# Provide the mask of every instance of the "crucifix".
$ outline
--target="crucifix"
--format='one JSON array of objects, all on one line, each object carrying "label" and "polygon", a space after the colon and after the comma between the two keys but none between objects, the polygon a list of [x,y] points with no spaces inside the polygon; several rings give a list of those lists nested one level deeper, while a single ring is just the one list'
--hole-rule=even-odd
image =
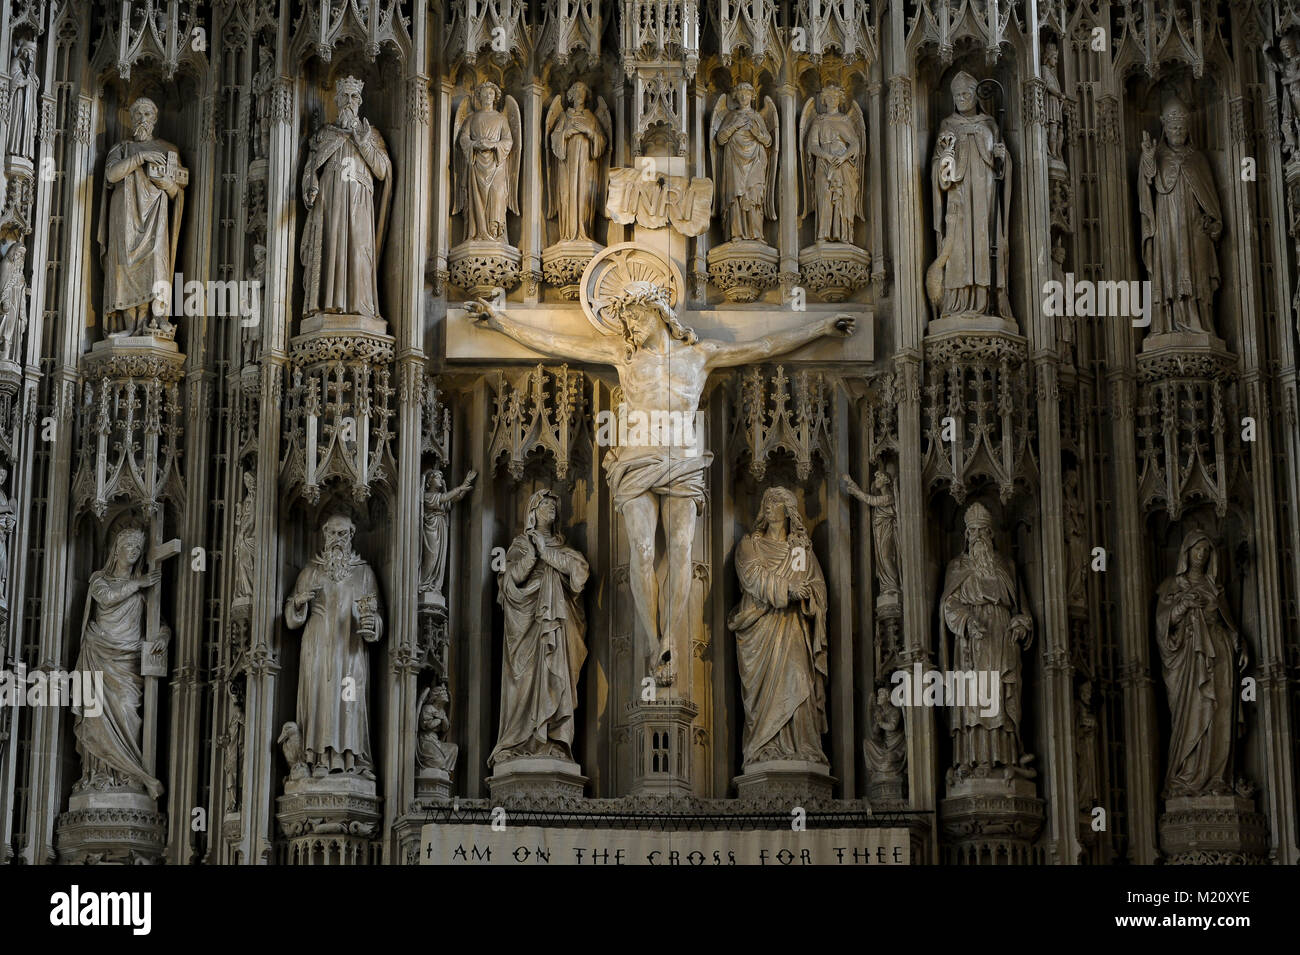
[{"label": "crucifix", "polygon": [[[144,678],[142,751],[144,767],[151,776],[156,775],[157,759],[158,687],[159,679],[165,678],[168,672],[167,645],[170,639],[170,629],[161,620],[161,591],[159,586],[149,587],[147,598],[145,639],[141,646],[141,674]],[[180,539],[163,540],[163,518],[159,514],[151,522],[151,545],[148,555],[148,572],[161,571],[161,562],[181,554],[182,546]]]}]

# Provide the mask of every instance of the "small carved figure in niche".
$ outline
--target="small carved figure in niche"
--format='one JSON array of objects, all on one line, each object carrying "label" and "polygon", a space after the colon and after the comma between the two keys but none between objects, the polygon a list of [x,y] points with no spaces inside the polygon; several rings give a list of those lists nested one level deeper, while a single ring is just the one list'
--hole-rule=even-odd
[{"label": "small carved figure in niche", "polygon": [[866,149],[866,126],[860,107],[848,97],[842,87],[830,83],[806,104],[801,116],[799,138],[801,159],[805,171],[804,196],[800,218],[814,214],[816,240],[853,244],[855,220],[864,218],[863,195]]},{"label": "small carved figure in niche", "polygon": [[[307,625],[302,638],[296,713],[305,762],[311,767],[313,776],[322,777],[332,772],[356,773],[372,781],[368,705],[369,665],[367,644],[378,641],[384,632],[376,577],[370,566],[351,548],[356,525],[344,514],[333,514],[322,523],[323,549],[300,573],[285,606],[285,622],[291,630]],[[345,685],[351,688],[351,693],[341,692]]]},{"label": "small carved figure in niche", "polygon": [[37,97],[39,82],[35,67],[36,47],[34,40],[27,39],[18,43],[14,50],[10,68],[9,93],[9,118],[7,152],[9,156],[22,158],[30,162],[34,159],[35,136],[38,124]]},{"label": "small carved figure in niche", "polygon": [[1237,677],[1248,665],[1247,649],[1233,620],[1219,576],[1219,558],[1213,542],[1205,532],[1195,529],[1186,535],[1180,548],[1175,573],[1162,582],[1157,592],[1156,633],[1172,720],[1165,797],[1233,794],[1236,737],[1244,720]]},{"label": "small carved figure in niche", "polygon": [[1151,336],[1179,332],[1212,334],[1214,298],[1221,282],[1216,246],[1224,228],[1219,199],[1207,157],[1191,145],[1189,137],[1189,110],[1177,97],[1169,98],[1162,111],[1163,141],[1158,145],[1143,130],[1138,185],[1141,226],[1142,257],[1150,278]]},{"label": "small carved figure in niche", "polygon": [[518,198],[520,155],[522,145],[519,107],[512,96],[503,96],[498,84],[489,81],[481,84],[461,103],[456,115],[453,136],[456,149],[453,215],[462,212],[465,216],[465,240],[483,240],[508,244],[506,212],[519,214]]},{"label": "small carved figure in niche", "polygon": [[899,572],[897,554],[897,517],[892,481],[887,471],[882,468],[876,472],[873,482],[873,494],[867,494],[846,474],[841,475],[845,492],[872,508],[871,515],[876,574],[882,600],[897,600],[901,592],[901,578]]},{"label": "small carved figure in niche", "polygon": [[235,516],[236,532],[234,570],[233,603],[251,599],[253,574],[256,555],[255,531],[256,527],[256,498],[255,473],[250,470],[243,472],[244,497],[236,506]]},{"label": "small carved figure in niche", "polygon": [[934,223],[939,253],[927,276],[927,291],[943,317],[996,315],[1006,320],[1013,320],[1007,284],[1009,246],[1007,234],[1012,178],[1012,161],[994,118],[979,110],[976,93],[979,81],[962,71],[950,82],[955,111],[941,121],[932,168]]},{"label": "small carved figure in niche", "polygon": [[22,240],[14,240],[5,253],[3,263],[0,267],[0,361],[18,362],[22,359],[21,348],[27,325],[27,298],[28,292],[24,274],[26,249]]},{"label": "small carved figure in niche", "polygon": [[756,93],[751,83],[743,82],[735,85],[729,94],[719,97],[712,119],[709,144],[713,171],[718,184],[715,193],[716,210],[722,214],[724,232],[729,241],[764,239],[764,220],[776,218],[776,173],[779,154],[779,120],[773,100],[766,96],[761,113],[753,107]]},{"label": "small carved figure in niche", "polygon": [[442,590],[449,540],[449,516],[451,507],[469,492],[476,477],[476,471],[469,471],[463,483],[448,492],[442,472],[431,468],[425,475],[423,499],[422,532],[422,550],[419,591],[432,594],[434,603],[445,606],[445,599]]},{"label": "small carved figure in niche", "polygon": [[1072,607],[1085,607],[1087,603],[1086,581],[1089,570],[1091,552],[1087,540],[1087,522],[1079,486],[1079,475],[1077,470],[1071,469],[1064,474],[1063,504],[1067,565],[1067,604]]},{"label": "small carved figure in niche", "polygon": [[17,525],[16,512],[16,502],[5,493],[4,486],[8,477],[8,470],[0,466],[0,608],[7,610],[9,606],[10,538]]},{"label": "small carved figure in niche", "polygon": [[163,793],[162,784],[143,767],[142,714],[144,678],[141,672],[142,648],[146,641],[146,591],[161,582],[161,570],[142,571],[141,565],[146,545],[146,533],[136,526],[117,531],[106,566],[91,575],[82,630],[82,639],[76,670],[84,674],[103,673],[101,711],[97,715],[84,703],[74,703],[76,747],[82,758],[82,776],[77,789],[142,789],[155,799]]},{"label": "small carved figure in niche", "polygon": [[[392,179],[392,166],[382,135],[360,116],[363,84],[357,77],[345,76],[336,81],[337,121],[320,127],[312,134],[302,185],[304,206],[308,209],[301,246],[301,260],[304,267],[304,318],[325,312],[378,319],[377,270],[384,237]],[[383,181],[379,209],[375,208],[376,181]]]},{"label": "small carved figure in niche", "polygon": [[1062,160],[1063,120],[1063,95],[1058,76],[1059,49],[1056,43],[1050,42],[1044,47],[1043,62],[1043,78],[1046,88],[1044,101],[1045,113],[1044,121],[1049,155],[1054,160]]},{"label": "small carved figure in niche", "polygon": [[1076,709],[1076,782],[1079,810],[1088,812],[1097,805],[1100,795],[1097,774],[1097,763],[1098,759],[1097,738],[1098,722],[1094,711],[1092,682],[1086,680],[1080,685]]},{"label": "small carved figure in niche", "polygon": [[602,161],[612,139],[612,120],[604,99],[597,96],[595,112],[588,105],[590,90],[584,82],[575,82],[564,96],[557,96],[552,100],[545,122],[546,137],[552,160],[547,166],[553,169],[547,193],[548,206],[547,217],[557,219],[559,241],[590,240],[594,231],[602,184]]},{"label": "small carved figure in niche", "polygon": [[1281,80],[1284,92],[1282,127],[1285,148],[1288,154],[1294,155],[1300,148],[1300,51],[1297,51],[1296,33],[1292,31],[1283,35],[1279,42],[1283,61]]},{"label": "small carved figure in niche", "polygon": [[255,126],[251,144],[254,159],[266,159],[269,155],[269,148],[273,93],[276,77],[274,71],[274,54],[270,46],[264,44],[259,47],[259,67],[252,80],[252,93],[255,104]]},{"label": "small carved figure in niche", "polygon": [[743,537],[736,550],[735,565],[744,597],[728,618],[727,625],[734,632],[744,708],[743,757],[745,765],[771,760],[794,760],[827,764],[820,738],[828,729],[825,687],[828,675],[826,628],[827,598],[825,581],[791,490],[773,486],[763,494],[752,532]]},{"label": "small carved figure in niche", "polygon": [[447,741],[450,731],[450,724],[447,712],[449,694],[445,685],[440,684],[424,690],[418,702],[419,724],[416,758],[418,770],[439,770],[450,774],[454,770],[458,754],[458,745]]},{"label": "small carved figure in niche", "polygon": [[116,144],[108,153],[98,236],[104,271],[104,328],[109,337],[137,336],[156,331],[168,336],[175,332],[164,316],[168,313],[188,169],[180,166],[175,145],[153,137],[158,114],[154,101],[142,96],[129,107],[134,139]]},{"label": "small carved figure in niche", "polygon": [[240,811],[240,782],[242,777],[244,721],[243,707],[237,690],[234,684],[227,684],[228,708],[225,730],[219,742],[224,747],[223,780],[225,799],[225,812],[232,813]]},{"label": "small carved figure in niche", "polygon": [[1005,779],[1036,775],[1028,766],[1033,757],[1024,752],[1021,729],[1023,688],[1021,654],[1032,643],[1032,619],[1020,610],[1026,606],[1013,563],[997,552],[993,540],[993,518],[982,503],[976,502],[965,510],[966,551],[948,564],[941,602],[944,639],[952,638],[952,666],[955,671],[998,675],[999,705],[986,706],[973,699],[950,707],[955,777],[1000,775]]},{"label": "small carved figure in niche", "polygon": [[524,531],[513,540],[498,578],[499,596],[505,620],[499,737],[488,761],[489,767],[525,756],[571,761],[578,680],[587,652],[585,641],[585,616],[580,596],[589,576],[589,565],[582,555],[567,545],[557,521],[560,501],[555,493],[545,489],[535,492],[528,502]]},{"label": "small carved figure in niche", "polygon": [[871,736],[864,742],[864,755],[873,780],[893,779],[906,773],[907,749],[903,715],[902,710],[891,702],[889,688],[883,686],[878,688],[871,704],[870,713]]}]

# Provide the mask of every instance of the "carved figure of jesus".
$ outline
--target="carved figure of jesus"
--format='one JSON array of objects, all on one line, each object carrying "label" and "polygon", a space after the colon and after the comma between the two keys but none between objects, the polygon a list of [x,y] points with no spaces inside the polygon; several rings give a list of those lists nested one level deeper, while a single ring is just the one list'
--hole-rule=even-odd
[{"label": "carved figure of jesus", "polygon": [[[793,350],[821,337],[848,337],[854,331],[854,317],[841,315],[747,342],[730,343],[702,338],[681,323],[670,306],[668,291],[651,281],[631,281],[609,306],[621,325],[622,339],[586,339],[524,325],[483,301],[467,301],[464,307],[472,317],[529,348],[560,360],[612,364],[617,371],[628,418],[643,414],[646,420],[694,420],[708,375],[714,369],[758,363]],[[616,509],[623,515],[630,544],[630,586],[637,615],[654,652],[651,663],[658,685],[671,685],[674,677],[671,655],[673,636],[687,631],[689,606],[686,596],[692,577],[692,545],[698,516],[705,499],[705,476],[713,455],[698,448],[692,429],[685,429],[678,443],[658,441],[617,446],[607,452],[604,463]],[[666,592],[662,594],[655,568],[657,530],[662,522],[666,544]]]}]

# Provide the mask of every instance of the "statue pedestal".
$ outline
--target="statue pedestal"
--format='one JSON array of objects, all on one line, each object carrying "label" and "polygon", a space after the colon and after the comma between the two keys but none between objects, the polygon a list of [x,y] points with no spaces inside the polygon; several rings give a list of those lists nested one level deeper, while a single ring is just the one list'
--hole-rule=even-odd
[{"label": "statue pedestal", "polygon": [[285,794],[277,799],[276,819],[288,840],[288,863],[295,865],[362,865],[371,863],[371,838],[378,829],[382,816],[382,801],[377,794],[376,782],[351,773],[334,773],[327,776],[290,779],[285,784]]},{"label": "statue pedestal", "polygon": [[1220,379],[1228,377],[1236,370],[1237,358],[1227,348],[1223,340],[1209,333],[1174,332],[1147,336],[1137,359],[1140,380],[1153,381],[1175,378]]},{"label": "statue pedestal", "polygon": [[692,727],[699,710],[697,704],[685,699],[666,699],[653,701],[640,701],[627,704],[628,724],[633,746],[633,775],[631,793],[635,795],[690,795],[693,787]]},{"label": "statue pedestal", "polygon": [[949,783],[947,797],[940,801],[940,817],[945,839],[945,862],[952,864],[1036,864],[1043,861],[1034,844],[1044,824],[1044,800],[1037,798],[1033,781],[1021,778],[968,778]]},{"label": "statue pedestal", "polygon": [[300,338],[321,333],[333,335],[364,335],[388,338],[387,322],[383,318],[341,313],[317,313],[302,319],[300,326]]},{"label": "statue pedestal", "polygon": [[995,316],[974,313],[966,315],[954,315],[932,320],[927,324],[927,337],[944,336],[955,333],[995,333],[1019,337],[1019,329],[1015,322]]},{"label": "statue pedestal", "polygon": [[433,801],[445,801],[451,799],[451,775],[444,770],[433,768],[423,768],[416,771],[414,798],[422,803]]},{"label": "statue pedestal", "polygon": [[767,760],[746,765],[742,774],[734,779],[740,799],[753,799],[769,801],[774,798],[795,805],[801,800],[831,800],[832,788],[835,778],[830,775],[829,767],[825,764],[802,760]]},{"label": "statue pedestal", "polygon": [[870,256],[866,251],[845,243],[821,241],[799,252],[799,261],[802,281],[825,302],[836,303],[843,301],[856,291],[867,286],[870,281]]},{"label": "statue pedestal", "polygon": [[521,253],[518,249],[501,241],[483,240],[469,240],[459,244],[450,251],[448,261],[450,283],[477,298],[490,298],[495,288],[501,288],[508,292],[519,284],[520,276]]},{"label": "statue pedestal", "polygon": [[559,797],[582,798],[588,778],[581,774],[581,766],[569,760],[543,757],[525,757],[497,763],[493,775],[487,779],[492,799],[552,799]]},{"label": "statue pedestal", "polygon": [[102,791],[90,790],[71,795],[68,811],[59,815],[56,824],[56,850],[59,864],[152,864],[161,857],[166,845],[166,815],[157,811],[155,800],[142,791],[122,789]]},{"label": "statue pedestal", "polygon": [[563,240],[546,248],[542,252],[543,275],[546,284],[559,288],[563,298],[570,301],[578,301],[581,277],[587,265],[597,253],[605,247],[591,240]]},{"label": "statue pedestal", "polygon": [[1159,843],[1167,864],[1266,864],[1269,860],[1269,828],[1264,815],[1255,811],[1254,800],[1235,795],[1176,797],[1167,799],[1166,810],[1159,819]]},{"label": "statue pedestal", "polygon": [[753,303],[763,292],[777,285],[780,258],[777,250],[758,240],[734,240],[710,249],[707,255],[709,276],[714,285],[721,289],[730,303]]},{"label": "statue pedestal", "polygon": [[900,802],[905,798],[906,786],[904,777],[900,776],[872,778],[868,787],[868,798],[873,803]]}]

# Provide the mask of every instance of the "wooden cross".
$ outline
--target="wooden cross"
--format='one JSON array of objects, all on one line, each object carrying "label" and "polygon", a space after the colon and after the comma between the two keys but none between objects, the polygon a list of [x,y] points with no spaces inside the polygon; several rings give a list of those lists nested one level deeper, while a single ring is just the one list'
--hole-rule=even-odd
[{"label": "wooden cross", "polygon": [[[144,698],[144,721],[142,747],[144,767],[151,776],[156,775],[157,760],[158,682],[168,674],[168,663],[165,651],[160,655],[155,655],[162,627],[161,614],[161,587],[157,585],[148,589],[146,631],[141,650],[141,674],[145,677]],[[148,572],[159,569],[162,561],[180,555],[183,546],[178,538],[163,542],[163,520],[160,514],[151,523],[152,545],[148,555]]]}]

